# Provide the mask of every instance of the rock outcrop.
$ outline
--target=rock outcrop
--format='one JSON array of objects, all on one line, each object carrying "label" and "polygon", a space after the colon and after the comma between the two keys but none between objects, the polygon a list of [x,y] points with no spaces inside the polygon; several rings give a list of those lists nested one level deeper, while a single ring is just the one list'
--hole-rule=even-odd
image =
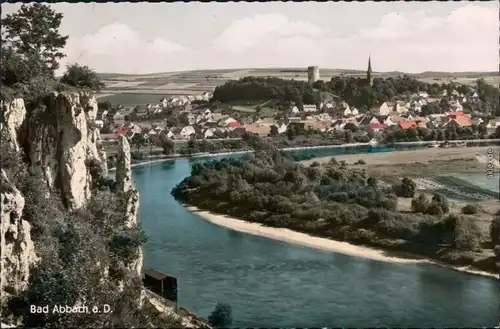
[{"label": "rock outcrop", "polygon": [[100,163],[106,162],[101,157],[98,147],[100,136],[98,129],[93,124],[97,115],[97,100],[88,93],[54,93],[45,100],[45,108],[35,110],[28,120],[26,138],[24,145],[32,166],[39,166],[43,169],[45,180],[50,188],[60,188],[65,202],[69,209],[77,209],[83,207],[90,198],[92,179],[88,166],[89,160],[94,160]]},{"label": "rock outcrop", "polygon": [[7,131],[9,136],[9,140],[11,147],[19,152],[20,148],[18,141],[20,135],[21,129],[26,118],[26,110],[25,105],[23,99],[16,99],[12,101],[5,103],[1,102],[1,107],[3,112],[5,128]]},{"label": "rock outcrop", "polygon": [[1,212],[0,235],[1,242],[0,249],[0,301],[4,301],[8,298],[19,293],[26,288],[29,276],[30,266],[36,262],[37,258],[31,237],[30,230],[30,224],[26,221],[21,219],[23,209],[25,205],[25,200],[18,189],[11,184],[5,172],[1,170]]},{"label": "rock outcrop", "polygon": [[[128,227],[133,227],[138,225],[139,194],[132,183],[131,161],[130,146],[125,136],[121,135],[118,141],[118,146],[116,170],[116,192],[124,198],[125,214],[125,225]],[[143,253],[141,248],[139,248],[139,258],[132,267],[132,270],[136,271],[137,275],[141,277],[141,272],[143,264]]]}]

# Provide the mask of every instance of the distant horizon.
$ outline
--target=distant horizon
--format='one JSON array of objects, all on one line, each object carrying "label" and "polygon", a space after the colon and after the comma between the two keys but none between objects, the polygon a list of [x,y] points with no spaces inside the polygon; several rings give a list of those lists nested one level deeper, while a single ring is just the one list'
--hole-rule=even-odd
[{"label": "distant horizon", "polygon": [[[166,71],[156,72],[134,73],[110,72],[100,72],[96,71],[97,74],[106,75],[121,75],[138,76],[143,75],[164,74],[181,73],[190,72],[231,71],[256,70],[304,70],[303,73],[307,73],[307,67],[243,67],[239,68],[212,68],[202,69],[184,70]],[[500,75],[500,71],[476,71],[472,70],[468,71],[437,71],[431,70],[414,73],[396,70],[388,71],[381,71],[373,70],[372,73],[378,74],[383,73],[401,73],[409,75],[420,75],[428,73],[449,74],[485,74]],[[321,70],[334,71],[356,71],[361,73],[367,71],[362,69],[346,69],[323,67],[319,66],[320,78],[321,78]],[[316,66],[315,64],[310,66]]]},{"label": "distant horizon", "polygon": [[[70,36],[62,52],[68,56],[61,60],[58,75],[63,73],[67,64],[76,63],[87,66],[97,72],[116,72],[120,74],[153,74],[157,72],[181,72],[216,67],[222,69],[248,67],[266,68],[277,67],[305,67],[309,66],[350,68],[361,71],[366,69],[370,54],[374,72],[404,72],[408,74],[431,72],[489,72],[498,70],[498,17],[499,3],[495,1],[473,2],[323,2],[276,2],[198,3],[57,3],[48,5],[63,15],[59,33]],[[4,3],[2,7],[2,18],[20,9],[21,3]]]}]

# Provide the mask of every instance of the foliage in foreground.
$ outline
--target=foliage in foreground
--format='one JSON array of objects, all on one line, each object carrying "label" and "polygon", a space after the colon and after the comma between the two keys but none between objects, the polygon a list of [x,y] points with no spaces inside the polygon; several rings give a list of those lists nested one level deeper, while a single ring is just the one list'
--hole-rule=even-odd
[{"label": "foliage in foreground", "polygon": [[219,302],[215,307],[211,314],[209,315],[208,320],[210,324],[216,327],[221,328],[227,327],[231,326],[232,322],[232,308],[230,304],[224,303]]},{"label": "foliage in foreground", "polygon": [[[10,300],[1,312],[6,319],[22,317],[22,323],[26,326],[40,327],[81,326],[150,326],[150,319],[137,307],[142,284],[138,278],[127,268],[138,256],[138,247],[145,242],[144,234],[139,227],[125,228],[122,197],[109,190],[93,191],[94,195],[86,209],[71,213],[67,211],[57,193],[48,190],[39,172],[28,168],[21,160],[21,155],[10,148],[4,128],[0,145],[2,156],[2,167],[17,188],[21,191],[26,200],[22,219],[28,221],[32,226],[32,236],[37,254],[41,260],[32,270],[28,287],[25,293]],[[46,314],[32,314],[29,310],[29,305],[76,305],[84,301],[90,308],[95,305],[109,305],[114,313],[102,314],[62,314],[50,312]],[[119,286],[120,281],[128,288],[121,292]]]}]

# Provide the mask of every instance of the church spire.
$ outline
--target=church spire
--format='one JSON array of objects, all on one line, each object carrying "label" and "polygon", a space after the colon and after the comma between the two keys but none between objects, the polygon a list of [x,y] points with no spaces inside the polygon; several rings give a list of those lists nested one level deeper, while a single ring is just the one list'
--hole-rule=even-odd
[{"label": "church spire", "polygon": [[370,86],[371,86],[372,82],[372,75],[371,58],[371,54],[369,54],[368,65],[366,80],[366,84]]}]

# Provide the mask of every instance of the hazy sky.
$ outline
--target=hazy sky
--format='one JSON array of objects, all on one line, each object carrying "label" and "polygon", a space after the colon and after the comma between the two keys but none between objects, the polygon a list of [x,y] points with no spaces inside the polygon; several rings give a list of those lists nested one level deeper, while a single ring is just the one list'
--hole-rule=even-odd
[{"label": "hazy sky", "polygon": [[[439,71],[497,71],[499,66],[499,36],[498,1],[484,2],[464,2],[368,2],[362,3],[332,2],[284,3],[280,2],[254,3],[106,3],[75,4],[63,3],[51,5],[55,10],[64,14],[61,32],[69,36],[66,49],[67,57],[61,65],[76,62],[89,66],[99,72],[141,73],[205,69],[272,67],[302,67],[317,65],[324,68],[365,69],[370,52],[374,71],[402,71],[406,72]],[[16,11],[21,4],[2,4],[2,15]]]}]

